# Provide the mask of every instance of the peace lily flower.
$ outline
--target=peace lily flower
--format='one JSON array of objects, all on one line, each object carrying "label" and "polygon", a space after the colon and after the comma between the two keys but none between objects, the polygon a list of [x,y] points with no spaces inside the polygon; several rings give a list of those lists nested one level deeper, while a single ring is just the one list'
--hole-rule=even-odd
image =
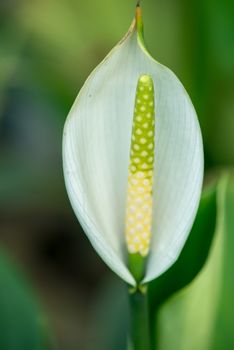
[{"label": "peace lily flower", "polygon": [[111,269],[130,285],[135,286],[137,282],[133,272],[135,263],[143,262],[144,268],[141,282],[146,283],[157,277],[170,267],[177,259],[186,241],[195,217],[200,197],[203,177],[203,148],[200,130],[195,111],[190,99],[181,83],[170,70],[153,59],[145,48],[143,37],[143,27],[140,7],[138,5],[135,19],[126,35],[90,75],[80,92],[69,114],[64,128],[63,149],[64,174],[67,191],[75,213],[94,248]]}]

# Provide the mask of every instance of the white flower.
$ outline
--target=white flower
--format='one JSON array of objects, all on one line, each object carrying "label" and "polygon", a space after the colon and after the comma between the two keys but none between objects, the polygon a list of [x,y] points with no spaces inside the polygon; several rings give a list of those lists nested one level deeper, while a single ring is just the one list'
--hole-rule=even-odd
[{"label": "white flower", "polygon": [[[63,151],[64,176],[69,197],[75,213],[84,230],[97,252],[113,271],[129,284],[135,286],[136,282],[129,269],[126,260],[125,225],[126,202],[128,189],[128,172],[131,136],[136,88],[140,76],[147,75],[152,79],[155,92],[154,99],[156,119],[155,149],[153,148],[155,163],[153,175],[153,196],[152,235],[150,243],[145,275],[143,282],[147,282],[157,277],[170,267],[178,257],[186,241],[195,217],[200,197],[203,177],[203,150],[201,134],[194,108],[184,88],[177,78],[169,69],[155,61],[145,49],[142,35],[141,8],[137,7],[137,16],[126,35],[91,74],[81,90],[69,114],[64,128]],[[143,150],[142,157],[147,154]]]}]

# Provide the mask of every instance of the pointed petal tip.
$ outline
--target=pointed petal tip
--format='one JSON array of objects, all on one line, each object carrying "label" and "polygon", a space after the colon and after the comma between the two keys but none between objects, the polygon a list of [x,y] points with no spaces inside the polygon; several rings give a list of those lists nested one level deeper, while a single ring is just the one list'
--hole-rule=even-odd
[{"label": "pointed petal tip", "polygon": [[138,0],[136,6],[136,7],[140,7],[141,0]]}]

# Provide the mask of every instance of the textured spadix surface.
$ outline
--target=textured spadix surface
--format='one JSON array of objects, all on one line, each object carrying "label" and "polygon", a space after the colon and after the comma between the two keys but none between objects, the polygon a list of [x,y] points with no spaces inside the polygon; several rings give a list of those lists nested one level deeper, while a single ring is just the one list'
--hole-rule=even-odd
[{"label": "textured spadix surface", "polygon": [[195,216],[199,201],[203,176],[203,150],[199,126],[194,108],[183,86],[171,71],[151,58],[143,46],[134,22],[126,36],[91,74],[81,90],[69,114],[64,128],[63,151],[64,173],[67,191],[75,213],[92,244],[103,259],[117,274],[130,284],[135,285],[135,281],[129,270],[126,262],[125,221],[129,158],[135,95],[138,78],[143,74],[147,74],[153,79],[155,94],[156,127],[153,190],[153,208],[152,237],[144,282],[150,281],[161,274],[172,265],[177,258],[187,238]]},{"label": "textured spadix surface", "polygon": [[146,75],[141,75],[138,81],[135,104],[132,130],[131,143],[127,200],[126,223],[126,240],[129,253],[133,254],[137,253],[144,257],[148,255],[150,245],[152,225],[153,193],[152,195],[153,181],[153,171],[155,147],[154,143],[155,129],[154,87],[153,82],[150,76]]}]

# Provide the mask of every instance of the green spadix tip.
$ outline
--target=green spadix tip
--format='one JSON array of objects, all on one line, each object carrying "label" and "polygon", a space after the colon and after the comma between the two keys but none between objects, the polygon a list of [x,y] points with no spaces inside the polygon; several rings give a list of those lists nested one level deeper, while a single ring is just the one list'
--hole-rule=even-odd
[{"label": "green spadix tip", "polygon": [[149,75],[143,74],[145,75],[141,75],[139,79],[139,82],[147,86],[152,85],[153,85],[153,83],[152,79]]}]

